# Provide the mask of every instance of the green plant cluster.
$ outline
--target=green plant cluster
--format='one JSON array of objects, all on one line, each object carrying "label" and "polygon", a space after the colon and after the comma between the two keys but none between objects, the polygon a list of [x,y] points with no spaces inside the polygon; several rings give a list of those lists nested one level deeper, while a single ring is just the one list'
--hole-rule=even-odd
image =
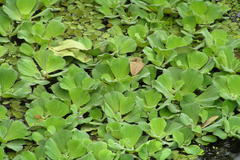
[{"label": "green plant cluster", "polygon": [[229,26],[237,24],[229,21],[228,14],[231,9],[224,0],[219,2],[199,0],[0,0],[0,160],[147,160],[188,159],[193,160],[205,153],[201,146],[232,137],[240,138],[240,116],[239,112],[240,98],[240,61],[236,55],[240,46],[238,27],[229,30]]},{"label": "green plant cluster", "polygon": [[239,38],[240,32],[239,30],[240,26],[240,1],[238,0],[223,0],[222,2],[231,9],[227,12],[225,18],[224,16],[224,21],[217,22],[215,25],[219,28],[223,29],[231,36],[237,38]]}]

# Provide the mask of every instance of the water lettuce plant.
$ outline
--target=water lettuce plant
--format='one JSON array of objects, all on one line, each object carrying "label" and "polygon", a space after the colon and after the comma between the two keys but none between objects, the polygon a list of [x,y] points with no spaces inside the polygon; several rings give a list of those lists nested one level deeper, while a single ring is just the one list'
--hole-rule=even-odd
[{"label": "water lettuce plant", "polygon": [[195,0],[0,0],[0,160],[147,160],[151,159],[162,160],[193,160],[205,154],[203,146],[232,137],[240,139],[240,116],[239,112],[240,98],[240,62],[239,58],[240,44],[240,34],[236,31],[228,30],[226,25],[237,25],[227,18],[230,8],[225,1]]}]

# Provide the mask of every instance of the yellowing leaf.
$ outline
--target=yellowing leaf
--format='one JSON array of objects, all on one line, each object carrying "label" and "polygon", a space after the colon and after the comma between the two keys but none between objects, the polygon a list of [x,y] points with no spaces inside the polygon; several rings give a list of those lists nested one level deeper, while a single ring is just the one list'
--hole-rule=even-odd
[{"label": "yellowing leaf", "polygon": [[73,40],[69,39],[67,40],[66,40],[62,42],[61,43],[59,46],[50,48],[52,49],[52,50],[57,52],[70,49],[75,49],[84,50],[88,50],[88,49],[83,43]]},{"label": "yellowing leaf", "polygon": [[92,56],[90,55],[88,55],[81,51],[82,50],[87,50],[91,49],[92,45],[92,42],[90,40],[86,39],[81,39],[81,41],[69,40],[71,39],[60,42],[62,43],[58,46],[49,48],[51,50],[57,55],[62,57],[69,56],[73,57],[84,63],[86,63],[92,60]]},{"label": "yellowing leaf", "polygon": [[220,117],[218,116],[213,116],[211,117],[206,121],[202,124],[202,128],[204,128],[211,124],[217,119]]}]

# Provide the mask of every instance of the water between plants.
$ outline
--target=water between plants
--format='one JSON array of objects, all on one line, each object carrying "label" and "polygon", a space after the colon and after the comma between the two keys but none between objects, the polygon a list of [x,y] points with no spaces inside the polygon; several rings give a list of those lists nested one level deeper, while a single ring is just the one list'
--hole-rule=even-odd
[{"label": "water between plants", "polygon": [[207,146],[203,146],[203,148],[205,151],[205,155],[199,158],[198,160],[240,160],[240,140],[236,139],[229,139],[225,140],[220,140],[215,143],[212,144]]}]

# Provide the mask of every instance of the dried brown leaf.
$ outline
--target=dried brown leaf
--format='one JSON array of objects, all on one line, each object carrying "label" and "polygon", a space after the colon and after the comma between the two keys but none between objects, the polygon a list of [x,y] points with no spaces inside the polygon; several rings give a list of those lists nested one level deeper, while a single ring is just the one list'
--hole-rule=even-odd
[{"label": "dried brown leaf", "polygon": [[133,76],[137,75],[143,68],[144,67],[144,63],[143,63],[141,58],[137,57],[135,57],[131,59],[130,62],[130,71]]},{"label": "dried brown leaf", "polygon": [[43,117],[42,116],[37,114],[37,115],[34,116],[34,118],[39,119],[43,119]]}]

